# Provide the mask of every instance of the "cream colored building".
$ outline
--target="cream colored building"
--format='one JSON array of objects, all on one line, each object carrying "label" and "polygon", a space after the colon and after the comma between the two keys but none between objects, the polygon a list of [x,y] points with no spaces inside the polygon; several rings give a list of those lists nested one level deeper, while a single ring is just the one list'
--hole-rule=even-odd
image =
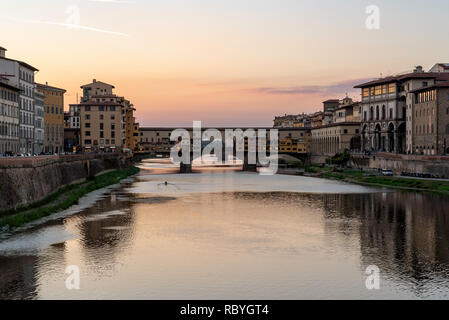
[{"label": "cream colored building", "polygon": [[111,96],[106,99],[109,101],[101,101],[99,102],[94,99],[79,104],[81,126],[80,131],[81,146],[84,151],[92,151],[96,152],[103,151],[120,151],[126,147],[125,120],[125,106],[120,102],[118,97]]},{"label": "cream colored building", "polygon": [[10,85],[8,79],[0,77],[0,155],[7,154],[11,155],[20,152],[20,143],[19,139],[20,123],[20,109],[19,105],[20,89],[14,86]]},{"label": "cream colored building", "polygon": [[338,153],[341,153],[345,151],[356,150],[360,150],[360,123],[356,122],[346,122],[342,123],[336,123],[316,128],[312,128],[311,133],[311,143],[310,147],[312,155],[319,156],[324,156],[331,157]]},{"label": "cream colored building", "polygon": [[413,97],[412,108],[413,112],[412,116],[413,120],[413,139],[412,143],[413,147],[413,153],[426,155],[449,154],[449,81],[438,83],[431,86],[412,91]]},{"label": "cream colored building", "polygon": [[414,143],[415,139],[414,135],[416,127],[414,122],[416,113],[413,108],[414,91],[427,88],[439,83],[449,80],[449,73],[444,71],[444,65],[438,64],[431,68],[432,72],[425,72],[421,66],[417,66],[413,71],[409,73],[386,77],[358,85],[354,88],[360,88],[362,95],[361,107],[362,117],[361,129],[362,139],[362,150],[371,153],[381,152],[404,153],[413,154],[416,150]]},{"label": "cream colored building", "polygon": [[[115,89],[116,88],[112,85],[93,79],[92,83],[81,86],[82,92],[83,90],[83,95],[81,99],[81,102],[86,102],[90,101],[93,97],[94,96],[104,96],[113,95],[113,89]],[[103,102],[107,99],[105,96]],[[100,100],[102,100],[101,97]]]},{"label": "cream colored building", "polygon": [[347,97],[342,100],[340,105],[334,110],[333,115],[333,123],[352,122],[361,122],[361,112],[360,114],[361,107],[359,102],[354,102],[351,98]]},{"label": "cream colored building", "polygon": [[123,97],[115,95],[113,91],[115,88],[113,85],[94,79],[92,83],[81,86],[83,93],[80,105],[72,105],[75,114],[79,112],[81,139],[81,146],[86,151],[121,151],[125,148],[135,152],[137,149],[135,142],[138,138],[138,133],[136,130],[134,113],[135,109],[131,102]]}]

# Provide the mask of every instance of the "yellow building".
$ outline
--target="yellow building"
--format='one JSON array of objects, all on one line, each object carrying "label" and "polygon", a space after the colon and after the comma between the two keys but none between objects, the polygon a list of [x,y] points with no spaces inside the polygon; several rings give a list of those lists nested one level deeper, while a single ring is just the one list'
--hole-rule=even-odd
[{"label": "yellow building", "polygon": [[36,87],[39,92],[45,95],[44,106],[44,123],[45,127],[44,152],[49,153],[59,153],[64,151],[64,95],[67,90],[51,86],[47,84],[37,84]]},{"label": "yellow building", "polygon": [[295,139],[287,138],[289,139],[280,140],[279,143],[279,152],[282,153],[297,153],[298,150],[297,145],[297,140]]},{"label": "yellow building", "polygon": [[289,138],[288,139],[284,139],[279,141],[279,152],[282,153],[288,153],[307,154],[309,151],[309,141]]},{"label": "yellow building", "polygon": [[136,130],[136,125],[135,121],[134,112],[136,110],[134,107],[129,101],[125,100],[126,112],[126,148],[130,149],[133,152],[137,150],[138,134],[138,127]]},{"label": "yellow building", "polygon": [[139,123],[136,123],[134,117],[134,128],[133,141],[134,149],[131,149],[138,152],[142,151],[139,142]]}]

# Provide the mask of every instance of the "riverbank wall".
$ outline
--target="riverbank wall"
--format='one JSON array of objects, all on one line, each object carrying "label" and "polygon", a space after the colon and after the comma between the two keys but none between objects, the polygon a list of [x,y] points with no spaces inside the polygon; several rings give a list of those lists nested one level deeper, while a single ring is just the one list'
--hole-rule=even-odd
[{"label": "riverbank wall", "polygon": [[352,155],[349,164],[351,167],[360,169],[369,170],[377,169],[386,170],[392,170],[394,175],[401,175],[401,173],[418,174],[432,174],[437,175],[441,178],[449,179],[449,156],[431,156],[411,155],[407,155],[384,153],[377,153],[379,154],[369,156],[365,155]]},{"label": "riverbank wall", "polygon": [[23,158],[0,158],[0,211],[8,210],[26,206],[41,200],[65,186],[76,183],[82,182],[89,178],[109,170],[123,169],[127,163],[126,158],[119,154],[87,154],[84,155],[46,156]]}]

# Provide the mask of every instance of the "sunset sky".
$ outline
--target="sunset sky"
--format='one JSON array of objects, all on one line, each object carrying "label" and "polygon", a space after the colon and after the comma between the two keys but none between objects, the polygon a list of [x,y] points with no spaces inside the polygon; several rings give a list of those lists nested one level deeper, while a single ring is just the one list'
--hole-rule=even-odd
[{"label": "sunset sky", "polygon": [[[426,70],[437,62],[449,62],[448,20],[449,0],[375,0],[329,0],[311,1],[289,0],[95,0],[16,0],[0,2],[0,46],[7,48],[7,57],[23,60],[38,68],[37,81],[67,89],[66,104],[75,103],[82,84],[90,83],[93,78],[116,85],[116,94],[123,95],[132,101],[137,109],[137,118],[141,126],[174,126],[191,125],[193,120],[202,120],[204,125],[213,126],[229,125],[260,126],[271,125],[275,115],[316,111],[321,108],[321,101],[330,98],[343,98],[346,92],[358,100],[360,92],[352,89],[353,85],[369,79],[410,70],[420,63]],[[368,5],[377,5],[380,9],[380,30],[369,30],[364,26],[368,15],[364,12]],[[65,23],[77,23],[76,13],[79,8],[78,28],[68,28]]]}]

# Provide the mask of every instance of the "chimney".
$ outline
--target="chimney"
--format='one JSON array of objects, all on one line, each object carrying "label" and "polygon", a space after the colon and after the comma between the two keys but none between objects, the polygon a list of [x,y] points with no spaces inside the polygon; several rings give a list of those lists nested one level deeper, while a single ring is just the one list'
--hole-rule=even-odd
[{"label": "chimney", "polygon": [[5,52],[8,50],[2,47],[0,47],[0,58],[5,58]]},{"label": "chimney", "polygon": [[95,79],[93,79],[93,83],[96,83],[98,81]]},{"label": "chimney", "polygon": [[419,65],[420,66],[416,66],[414,72],[415,73],[422,73],[423,71],[423,67]]},{"label": "chimney", "polygon": [[48,86],[48,82],[45,82],[46,86]]}]

